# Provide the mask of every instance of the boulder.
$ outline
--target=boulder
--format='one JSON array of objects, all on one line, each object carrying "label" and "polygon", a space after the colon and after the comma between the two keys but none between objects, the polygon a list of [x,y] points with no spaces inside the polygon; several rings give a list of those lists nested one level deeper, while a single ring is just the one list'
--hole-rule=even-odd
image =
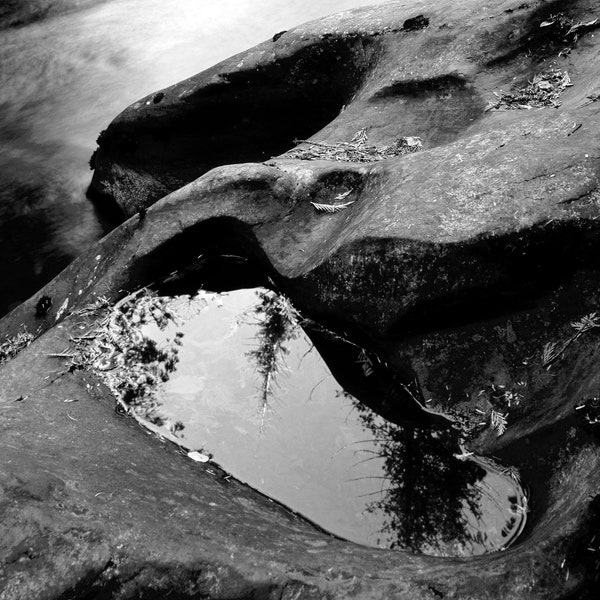
[{"label": "boulder", "polygon": [[[149,434],[132,419],[119,415],[110,392],[92,372],[72,368],[69,360],[61,357],[73,338],[96,326],[102,315],[90,310],[91,298],[117,298],[122,294],[119,257],[130,250],[123,241],[126,225],[94,249],[100,254],[81,257],[37,296],[2,321],[3,330],[17,332],[24,323],[37,323],[40,333],[31,344],[0,366],[1,453],[0,470],[0,599],[5,600],[102,597],[117,598],[161,597],[169,593],[181,598],[472,598],[568,598],[594,589],[598,517],[599,455],[594,431],[574,409],[587,391],[597,389],[598,342],[592,334],[582,338],[569,362],[559,361],[548,378],[556,389],[554,397],[530,396],[528,409],[501,439],[484,432],[474,443],[482,453],[486,451],[519,468],[524,481],[531,486],[532,507],[522,541],[505,551],[471,559],[440,558],[364,547],[334,537],[285,507],[229,477],[214,464],[193,462],[173,444]],[[482,361],[474,361],[471,375],[478,376]],[[323,352],[336,373],[340,363]],[[559,400],[557,414],[548,414],[543,402],[554,408]],[[489,367],[499,358],[483,356]],[[438,345],[439,353],[448,352],[448,346]]]},{"label": "boulder", "polygon": [[[592,2],[483,3],[470,0],[459,3],[398,2],[344,13],[296,28],[180,84],[147,97],[123,112],[101,136],[92,188],[101,201],[115,202],[130,219],[80,257],[37,294],[0,321],[0,341],[27,328],[38,339],[0,367],[0,514],[0,598],[161,597],[169,592],[180,598],[585,598],[595,586],[600,476],[594,406],[598,395],[599,169],[596,13]],[[114,412],[110,393],[89,370],[71,370],[58,358],[73,336],[96,323],[88,307],[101,297],[110,303],[146,285],[162,294],[191,293],[200,287],[261,284],[284,292],[304,315],[362,346],[419,383],[421,402],[449,413],[461,427],[472,449],[517,467],[532,491],[528,526],[519,543],[506,551],[472,559],[444,559],[362,547],[336,538],[238,482],[227,483],[218,468],[193,462]],[[353,361],[314,334],[314,341],[341,382]],[[492,418],[502,414],[502,431]]]}]

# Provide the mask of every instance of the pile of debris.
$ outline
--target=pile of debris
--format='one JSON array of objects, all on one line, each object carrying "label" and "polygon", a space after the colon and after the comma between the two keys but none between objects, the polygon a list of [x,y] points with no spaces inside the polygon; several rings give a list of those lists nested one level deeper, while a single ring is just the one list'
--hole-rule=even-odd
[{"label": "pile of debris", "polygon": [[557,108],[560,106],[559,97],[566,88],[572,86],[571,79],[566,71],[554,70],[549,71],[537,74],[529,84],[514,94],[506,94],[500,95],[495,92],[494,93],[498,99],[487,106],[486,111],[502,109],[524,109],[529,110],[535,108],[542,108],[550,106]]},{"label": "pile of debris", "polygon": [[379,146],[367,145],[368,136],[365,127],[356,133],[350,142],[338,142],[334,143],[316,142],[305,140],[293,140],[299,144],[306,144],[308,147],[295,148],[283,154],[280,158],[285,158],[305,160],[333,160],[347,162],[370,162],[383,160],[402,155],[416,152],[423,149],[422,139],[416,137],[401,137],[392,144],[387,146]]},{"label": "pile of debris", "polygon": [[[160,414],[160,403],[155,395],[160,383],[167,381],[177,365],[182,333],[177,332],[173,339],[159,346],[149,333],[148,327],[155,326],[162,331],[170,324],[176,322],[177,318],[169,309],[166,300],[144,288],[120,300],[112,308],[106,300],[101,299],[95,304],[80,312],[82,317],[103,311],[105,315],[94,329],[81,336],[71,338],[71,352],[55,356],[71,357],[71,370],[91,368],[109,388],[115,397],[120,411],[135,415],[158,425],[166,425],[165,420]],[[183,428],[180,423],[169,424],[170,429],[175,433]]]},{"label": "pile of debris", "polygon": [[1,363],[14,357],[23,349],[29,345],[34,338],[33,334],[24,329],[15,335],[7,338],[4,342],[0,343],[0,363]]},{"label": "pile of debris", "polygon": [[581,22],[575,23],[573,19],[561,12],[551,15],[539,25],[541,29],[546,29],[555,37],[560,39],[565,42],[572,44],[577,42],[581,34],[588,30],[597,28],[600,24],[600,20],[597,18],[585,23]]}]

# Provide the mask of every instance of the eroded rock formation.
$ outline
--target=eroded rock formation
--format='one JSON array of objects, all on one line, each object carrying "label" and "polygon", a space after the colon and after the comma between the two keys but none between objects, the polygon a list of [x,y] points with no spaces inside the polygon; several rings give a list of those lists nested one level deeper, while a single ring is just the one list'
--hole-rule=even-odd
[{"label": "eroded rock formation", "polygon": [[[0,322],[0,336],[10,335],[26,325],[39,339],[1,367],[1,570],[2,598],[47,598],[160,597],[168,591],[179,597],[244,598],[567,598],[592,592],[597,565],[589,544],[598,525],[599,459],[595,429],[574,409],[598,393],[598,346],[594,312],[599,309],[599,169],[596,6],[591,2],[473,2],[397,3],[349,12],[296,28],[191,79],[139,101],[119,116],[101,137],[92,187],[102,201],[114,201],[130,219],[72,264],[43,290]],[[266,281],[287,294],[298,308],[416,374],[425,399],[464,422],[474,448],[513,463],[532,486],[532,513],[522,542],[507,551],[471,560],[442,559],[364,548],[333,538],[241,484],[225,482],[218,471],[189,461],[114,413],[106,389],[86,370],[71,372],[49,354],[62,352],[70,337],[92,325],[81,309],[103,295],[112,301],[142,286],[152,285],[162,293],[192,292],[210,276],[211,256],[236,255],[248,280]],[[328,146],[348,142],[365,127],[369,145],[392,146],[400,137],[420,137],[424,150],[375,162],[355,163],[280,157],[300,138]],[[476,424],[493,410],[509,414],[505,434]],[[36,316],[35,305],[44,294],[53,300],[49,312]],[[325,213],[314,205],[344,205]]]}]

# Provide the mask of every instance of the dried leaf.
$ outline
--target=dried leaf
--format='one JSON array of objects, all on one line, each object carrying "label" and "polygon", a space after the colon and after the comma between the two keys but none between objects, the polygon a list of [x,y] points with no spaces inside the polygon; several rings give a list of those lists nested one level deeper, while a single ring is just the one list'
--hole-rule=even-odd
[{"label": "dried leaf", "polygon": [[348,190],[348,191],[338,194],[335,198],[335,200],[343,200],[349,195],[352,193],[352,190]]},{"label": "dried leaf", "polygon": [[210,456],[198,451],[191,451],[187,453],[188,457],[197,462],[205,463],[210,461]]},{"label": "dried leaf", "polygon": [[361,349],[357,362],[361,365],[365,377],[368,377],[374,373],[371,360],[364,349]]}]

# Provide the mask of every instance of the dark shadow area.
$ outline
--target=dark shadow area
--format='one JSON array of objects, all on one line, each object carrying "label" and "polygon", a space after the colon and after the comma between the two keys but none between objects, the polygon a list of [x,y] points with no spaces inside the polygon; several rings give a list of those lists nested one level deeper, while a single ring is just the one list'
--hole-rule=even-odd
[{"label": "dark shadow area", "polygon": [[211,291],[220,292],[243,288],[260,287],[274,287],[270,275],[275,275],[268,259],[258,244],[250,227],[233,218],[227,217],[217,217],[201,223],[170,240],[155,251],[147,255],[138,264],[132,278],[142,285],[150,285],[162,295],[170,295],[195,294],[199,288]]},{"label": "dark shadow area", "polygon": [[451,74],[428,79],[399,81],[383,88],[369,98],[371,104],[384,104],[385,109],[393,112],[405,131],[415,131],[426,143],[427,147],[438,146],[452,141],[475,121],[484,115],[485,102],[475,88],[465,78]]},{"label": "dark shadow area", "polygon": [[[576,223],[554,223],[507,235],[483,237],[471,241],[448,244],[419,243],[413,240],[406,244],[398,239],[365,239],[336,253],[331,259],[336,266],[334,272],[329,265],[319,266],[311,272],[310,277],[286,282],[286,294],[296,298],[305,312],[319,311],[318,319],[328,321],[321,304],[313,307],[309,300],[317,281],[327,280],[332,289],[344,290],[345,317],[338,313],[332,324],[336,330],[356,328],[349,332],[353,338],[361,335],[356,323],[359,318],[367,318],[372,322],[373,302],[388,314],[387,319],[392,318],[392,302],[402,303],[408,292],[419,294],[418,306],[402,308],[396,321],[385,333],[390,336],[397,337],[448,329],[532,308],[551,291],[570,282],[575,275],[582,271],[598,272],[600,268],[600,233],[595,222],[582,220]],[[404,272],[403,277],[382,279],[382,271],[398,272],[398,252],[406,256],[402,269],[410,264],[410,256],[416,256],[418,264],[427,266],[431,274],[425,279]],[[369,307],[364,304],[365,294],[370,286],[375,286],[381,298],[372,298]],[[341,265],[348,264],[351,256],[353,273],[350,279]]]},{"label": "dark shadow area", "polygon": [[[74,207],[67,204],[42,208],[36,208],[23,214],[0,222],[0,254],[5,257],[0,263],[0,317],[26,300],[63,270],[78,254],[86,244],[90,244],[113,228],[112,224],[96,216],[86,214],[86,222],[80,222],[81,231],[75,240],[69,234],[77,228],[76,222],[80,217]],[[14,192],[14,202],[22,201],[19,195],[44,197],[45,190],[24,186]],[[81,235],[86,232],[91,236],[87,240]],[[98,221],[100,225],[100,232],[96,229]]]},{"label": "dark shadow area", "polygon": [[426,17],[423,15],[418,15],[418,16],[405,20],[402,27],[403,31],[415,31],[426,28],[428,27],[430,22],[428,17]]},{"label": "dark shadow area", "polygon": [[[195,179],[214,167],[226,164],[262,161],[282,153],[295,145],[294,139],[307,139],[334,119],[360,86],[376,51],[376,42],[348,37],[333,36],[297,50],[291,57],[280,58],[267,66],[220,74],[217,83],[206,84],[183,100],[170,98],[168,89],[159,103],[126,111],[98,138],[99,150],[94,160],[97,170],[91,185],[95,190],[107,194],[100,181],[103,168],[114,163],[151,174],[168,190],[174,190]],[[151,202],[157,200],[152,191],[148,189]]]},{"label": "dark shadow area", "polygon": [[[587,229],[580,224],[568,223],[544,227],[536,227],[529,231],[496,238],[480,239],[457,248],[452,265],[440,268],[456,274],[455,280],[465,279],[466,272],[472,283],[465,285],[461,291],[444,290],[443,298],[433,289],[421,297],[429,299],[407,312],[390,331],[390,335],[408,335],[452,328],[502,315],[531,309],[552,290],[571,281],[576,272],[582,269],[600,270],[600,236],[593,223],[588,223]],[[433,260],[434,267],[439,261]]]},{"label": "dark shadow area", "polygon": [[345,391],[388,421],[394,424],[427,427],[452,428],[453,422],[443,415],[427,410],[414,372],[410,366],[391,366],[381,360],[378,356],[323,325],[304,318],[301,325],[326,363],[331,373]]},{"label": "dark shadow area", "polygon": [[427,96],[433,93],[444,93],[444,91],[457,90],[461,90],[467,87],[468,82],[464,78],[453,75],[444,75],[444,76],[428,79],[403,81],[392,84],[383,88],[373,95],[371,101],[379,99],[395,98],[408,96],[417,98]]},{"label": "dark shadow area", "polygon": [[[513,20],[508,22],[504,29],[499,31],[496,42],[489,46],[495,49],[494,55],[484,61],[485,67],[503,66],[519,58],[525,58],[530,61],[539,62],[551,57],[555,57],[560,51],[575,46],[578,41],[589,29],[585,28],[576,36],[569,33],[570,27],[579,21],[581,17],[576,17],[571,24],[567,23],[570,19],[570,5],[575,3],[556,0],[549,2],[543,3],[526,19],[522,19],[518,13]],[[594,15],[590,13],[589,20],[593,19]],[[542,28],[541,23],[550,23]],[[560,14],[562,18],[555,18]],[[508,11],[504,12],[511,13],[515,11]],[[522,5],[528,8],[529,5]]]},{"label": "dark shadow area", "polygon": [[109,195],[101,192],[89,185],[86,191],[86,196],[93,206],[99,218],[114,228],[125,220],[126,220],[126,216],[121,208],[113,198]]}]

